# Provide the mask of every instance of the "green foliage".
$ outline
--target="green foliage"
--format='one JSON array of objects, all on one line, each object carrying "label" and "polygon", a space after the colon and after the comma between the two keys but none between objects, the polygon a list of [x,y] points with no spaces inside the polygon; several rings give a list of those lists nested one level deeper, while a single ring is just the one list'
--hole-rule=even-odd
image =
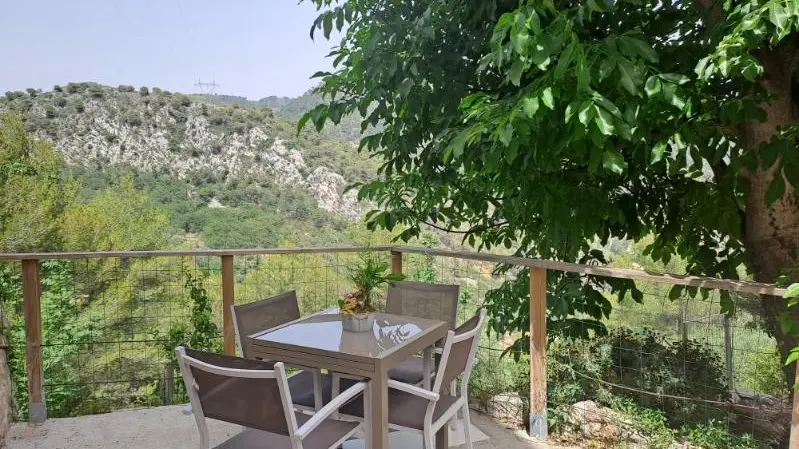
[{"label": "green foliage", "polygon": [[136,188],[132,177],[121,178],[120,183],[98,193],[86,202],[76,202],[67,207],[64,213],[63,238],[65,247],[73,251],[140,250],[163,248],[167,244],[169,217],[167,212],[151,203],[149,196]]},{"label": "green foliage", "polygon": [[348,310],[354,313],[358,313],[371,312],[375,310],[373,302],[379,294],[379,289],[394,281],[400,281],[406,277],[400,273],[387,273],[389,266],[389,262],[384,258],[369,252],[362,252],[360,255],[360,260],[358,265],[349,269],[348,277],[351,283],[355,285],[356,290],[352,298],[352,303],[348,305],[345,300],[339,300],[339,307],[343,310]]},{"label": "green foliage", "polygon": [[[590,276],[583,277],[575,273],[547,270],[547,322],[548,336],[550,340],[561,337],[586,339],[595,336],[601,336],[607,333],[606,327],[603,321],[609,318],[612,308],[610,300],[605,296],[605,292],[617,295],[620,300],[629,293],[636,302],[643,301],[643,293],[628,280]],[[493,318],[489,324],[489,330],[501,335],[509,333],[517,337],[513,345],[505,349],[517,357],[520,353],[529,351],[529,287],[529,270],[525,269],[496,289],[487,292],[485,299],[486,309]],[[578,261],[582,263],[591,264],[605,263],[602,251],[592,250]],[[508,272],[510,267],[499,267],[495,272],[502,273]]]},{"label": "green foliage", "polygon": [[203,274],[195,278],[184,266],[185,288],[188,289],[191,308],[191,315],[188,323],[180,322],[171,327],[166,338],[162,340],[162,349],[166,358],[173,367],[177,366],[175,347],[184,346],[194,349],[215,352],[220,352],[222,348],[220,337],[220,330],[213,320],[213,315],[209,296],[203,284]]},{"label": "green foliage", "polygon": [[[310,30],[329,36],[335,26],[344,36],[331,53],[333,72],[317,72],[324,101],[301,117],[298,130],[311,121],[317,130],[359,114],[362,128],[381,124],[376,132],[361,139],[360,148],[382,161],[377,178],[360,185],[359,196],[379,206],[369,217],[372,227],[404,227],[402,238],[418,236],[426,223],[462,233],[465,242],[480,248],[511,247],[517,255],[575,262],[590,250],[595,238],[605,245],[612,237],[636,240],[655,235],[646,253],[664,264],[678,256],[685,260],[687,273],[737,280],[741,265],[754,270],[757,278],[770,283],[776,275],[761,255],[756,264],[751,257],[778,239],[772,212],[763,210],[799,185],[794,61],[799,13],[794,2],[772,1],[709,2],[638,0],[570,2],[451,2],[440,0],[407,4],[380,0],[335,2],[310,0],[320,11]],[[522,328],[526,291],[509,285],[504,292],[509,332]],[[597,318],[604,306],[599,292],[586,296]],[[797,246],[787,245],[777,264],[791,262]],[[767,310],[771,330],[780,340],[785,338]],[[794,206],[786,206],[786,223],[797,221]],[[769,235],[746,235],[761,226]]]},{"label": "green foliage", "polygon": [[7,252],[55,249],[59,243],[59,230],[61,223],[61,215],[70,195],[65,183],[61,178],[62,160],[60,155],[49,145],[33,138],[26,132],[20,119],[12,113],[0,113],[0,251]]},{"label": "green foliage", "polygon": [[[724,401],[728,399],[729,393],[723,367],[719,357],[713,349],[693,340],[681,341],[670,341],[661,334],[650,331],[637,332],[623,328],[617,328],[605,335],[586,342],[575,341],[556,345],[550,353],[552,365],[550,377],[555,387],[553,393],[553,406],[589,399],[596,399],[607,403],[610,394],[635,400],[639,406],[663,410],[673,427],[726,417],[723,411],[697,402],[666,397],[671,396]],[[602,382],[623,386],[615,389]],[[641,394],[637,391],[645,391],[651,394]]]}]

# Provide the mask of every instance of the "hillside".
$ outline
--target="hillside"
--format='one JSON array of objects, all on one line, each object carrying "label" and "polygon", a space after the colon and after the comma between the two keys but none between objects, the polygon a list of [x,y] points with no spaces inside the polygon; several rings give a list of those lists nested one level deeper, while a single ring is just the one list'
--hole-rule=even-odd
[{"label": "hillside", "polygon": [[[36,137],[51,141],[71,165],[101,169],[118,166],[131,167],[138,171],[177,177],[197,189],[210,182],[220,185],[235,183],[253,185],[253,190],[297,190],[313,197],[320,209],[351,220],[363,214],[352,193],[345,194],[344,189],[349,183],[370,177],[375,171],[374,163],[360,156],[351,142],[337,141],[311,131],[296,136],[294,121],[279,116],[268,107],[215,106],[207,104],[196,97],[145,87],[136,89],[131,86],[107,87],[92,83],[71,83],[47,93],[31,89],[26,92],[9,92],[0,99],[0,110],[12,110],[21,115],[28,130]],[[223,198],[217,198],[212,191],[209,199],[218,207],[227,206]]]},{"label": "hillside", "polygon": [[[238,105],[243,107],[264,108],[272,109],[277,115],[293,123],[297,121],[303,114],[322,102],[322,96],[311,90],[296,98],[287,97],[268,96],[257,100],[250,100],[246,97],[225,95],[200,95],[196,94],[192,95],[193,99],[213,105],[220,106]],[[359,116],[347,116],[337,125],[330,124],[321,132],[322,136],[339,141],[357,143],[361,136],[361,120]],[[310,125],[307,132],[313,132]]]}]

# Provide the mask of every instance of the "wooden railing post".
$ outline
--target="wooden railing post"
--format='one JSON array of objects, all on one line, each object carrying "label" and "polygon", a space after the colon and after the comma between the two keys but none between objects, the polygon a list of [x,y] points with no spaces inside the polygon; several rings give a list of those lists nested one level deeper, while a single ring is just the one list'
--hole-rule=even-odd
[{"label": "wooden railing post", "polygon": [[28,388],[28,401],[29,421],[38,423],[43,422],[47,419],[47,410],[44,398],[44,382],[42,344],[41,310],[40,295],[39,264],[38,260],[32,259],[22,260],[23,303],[26,337],[26,361]]},{"label": "wooden railing post", "polygon": [[402,252],[391,250],[391,274],[402,274]]},{"label": "wooden railing post", "polygon": [[530,299],[529,303],[530,327],[530,399],[529,430],[530,436],[541,438],[547,438],[548,434],[547,419],[547,401],[546,354],[547,338],[546,327],[547,305],[547,276],[546,269],[533,267],[530,270],[529,289]]},{"label": "wooden railing post", "polygon": [[235,355],[235,332],[233,322],[233,317],[231,308],[234,303],[234,288],[233,259],[233,255],[221,255],[222,284],[223,327],[224,343],[224,353],[230,355]]}]

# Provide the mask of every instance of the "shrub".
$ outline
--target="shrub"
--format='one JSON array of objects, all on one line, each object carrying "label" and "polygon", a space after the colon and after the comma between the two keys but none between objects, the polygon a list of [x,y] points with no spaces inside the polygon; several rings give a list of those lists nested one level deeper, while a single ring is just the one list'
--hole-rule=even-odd
[{"label": "shrub", "polygon": [[62,87],[58,85],[54,85],[53,90],[58,93],[62,93],[63,91]]},{"label": "shrub", "polygon": [[52,119],[56,117],[57,117],[57,113],[55,109],[51,106],[47,106],[45,109],[45,115],[48,119]]},{"label": "shrub", "polygon": [[742,361],[742,377],[738,382],[739,385],[751,388],[756,392],[781,397],[788,394],[789,388],[782,369],[783,365],[782,360],[778,352],[775,350],[772,352],[763,352],[757,351],[748,353]]},{"label": "shrub", "polygon": [[125,123],[131,126],[137,127],[142,125],[142,120],[139,114],[135,112],[131,111],[126,114],[125,119]]},{"label": "shrub", "polygon": [[54,103],[57,107],[62,108],[66,106],[67,104],[67,99],[63,97],[58,97],[54,102]]},{"label": "shrub", "polygon": [[119,85],[118,87],[118,91],[121,92],[126,93],[130,93],[135,91],[135,89],[133,86],[129,85]]},{"label": "shrub", "polygon": [[88,92],[91,97],[99,99],[104,97],[104,92],[102,87],[97,85],[93,85],[88,88]]},{"label": "shrub", "polygon": [[85,107],[83,103],[79,101],[76,101],[74,105],[75,109],[78,113],[82,113],[85,111]]},{"label": "shrub", "polygon": [[32,88],[27,88],[26,91],[31,98],[35,98],[38,94],[40,92],[36,89]]},{"label": "shrub", "polygon": [[140,86],[139,92],[141,96],[148,96],[149,94],[149,90],[146,86],[142,86],[141,88]]},{"label": "shrub", "polygon": [[[705,422],[709,419],[720,419],[726,415],[722,409],[704,406],[701,402],[666,398],[658,394],[721,401],[730,399],[723,365],[719,357],[713,349],[693,340],[683,341],[670,341],[662,334],[648,330],[638,332],[623,328],[619,328],[589,341],[570,342],[552,346],[550,352],[552,385],[556,385],[553,392],[553,405],[569,405],[573,402],[590,399],[606,403],[609,393],[635,400],[642,407],[663,410],[674,427],[689,423]],[[621,386],[617,387],[609,386],[603,382]]]}]

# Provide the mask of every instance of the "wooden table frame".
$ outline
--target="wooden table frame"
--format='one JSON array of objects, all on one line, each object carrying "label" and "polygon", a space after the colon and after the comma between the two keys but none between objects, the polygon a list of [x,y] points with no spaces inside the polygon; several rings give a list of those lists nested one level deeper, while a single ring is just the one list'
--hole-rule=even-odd
[{"label": "wooden table frame", "polygon": [[[315,316],[331,312],[326,311],[307,316],[268,330],[251,335],[253,355],[263,359],[280,361],[287,364],[327,370],[350,376],[369,379],[369,387],[365,398],[364,416],[367,435],[367,449],[388,449],[388,371],[419,352],[427,349],[446,336],[450,326],[446,322],[378,313],[375,319],[379,320],[388,318],[399,319],[412,323],[423,323],[428,327],[406,341],[376,356],[356,355],[323,349],[266,340],[258,338],[282,328],[296,324]],[[436,449],[448,449],[448,426],[444,425],[436,434]]]}]

